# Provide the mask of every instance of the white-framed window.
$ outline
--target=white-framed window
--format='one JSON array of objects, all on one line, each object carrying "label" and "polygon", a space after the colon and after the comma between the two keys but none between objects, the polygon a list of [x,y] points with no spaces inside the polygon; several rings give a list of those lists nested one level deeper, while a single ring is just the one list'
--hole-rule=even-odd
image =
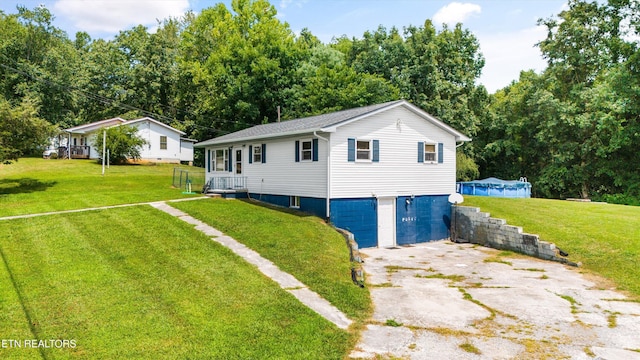
[{"label": "white-framed window", "polygon": [[437,161],[437,154],[436,147],[437,149],[437,144],[433,143],[429,143],[425,142],[424,145],[424,162],[427,163],[436,163]]},{"label": "white-framed window", "polygon": [[312,161],[313,157],[313,145],[312,140],[302,140],[300,143],[300,160],[303,161]]},{"label": "white-framed window", "polygon": [[215,149],[215,154],[214,161],[215,159],[215,164],[213,167],[215,171],[227,171],[228,169],[228,149],[217,149],[216,151]]},{"label": "white-framed window", "polygon": [[296,208],[296,209],[300,208],[300,197],[298,196],[290,196],[290,203],[289,207],[292,208]]},{"label": "white-framed window", "polygon": [[163,150],[167,150],[167,136],[160,136],[160,149]]},{"label": "white-framed window", "polygon": [[255,145],[253,145],[252,150],[253,153],[251,154],[253,161],[253,163],[261,163],[263,154],[262,153],[262,146],[259,144]]},{"label": "white-framed window", "polygon": [[359,161],[371,161],[372,157],[371,155],[372,151],[371,141],[369,140],[357,140],[356,143],[356,160]]}]

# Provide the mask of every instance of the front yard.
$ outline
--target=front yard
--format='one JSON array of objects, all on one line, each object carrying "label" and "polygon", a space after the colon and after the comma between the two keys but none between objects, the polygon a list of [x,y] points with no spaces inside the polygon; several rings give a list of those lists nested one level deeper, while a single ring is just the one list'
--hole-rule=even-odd
[{"label": "front yard", "polygon": [[52,359],[83,358],[258,358],[341,359],[351,344],[349,335],[307,308],[246,262],[181,221],[147,206],[134,207],[0,222],[2,265],[0,269],[0,333],[3,339],[48,339],[75,340],[76,348],[46,349],[0,348],[0,357],[4,359],[47,358]]},{"label": "front yard", "polygon": [[[241,201],[198,200],[193,202],[172,204],[217,227],[273,261],[283,270],[289,272],[355,320],[357,325],[348,331],[343,331],[305,306],[254,267],[184,222],[147,205],[0,221],[0,339],[7,340],[0,349],[1,359],[147,358],[256,359],[343,359],[356,343],[359,327],[370,312],[369,292],[351,283],[348,251],[343,238],[319,219],[301,214],[291,214]],[[171,188],[172,165],[112,167],[104,178],[100,174],[100,166],[92,162],[21,159],[17,164],[0,166],[0,217],[14,215],[183,198],[180,189]],[[32,347],[32,341],[43,341],[51,346]]]},{"label": "front yard", "polygon": [[181,191],[172,188],[172,174],[175,164],[139,165],[111,165],[103,177],[101,165],[92,160],[47,160],[36,158],[23,158],[10,165],[0,165],[0,217],[27,214],[131,203],[154,201],[187,197],[197,195],[183,195]]}]

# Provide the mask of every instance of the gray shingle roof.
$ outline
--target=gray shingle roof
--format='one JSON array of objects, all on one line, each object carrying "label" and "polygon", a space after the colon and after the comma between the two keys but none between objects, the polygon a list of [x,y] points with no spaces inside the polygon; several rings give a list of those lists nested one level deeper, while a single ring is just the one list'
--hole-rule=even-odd
[{"label": "gray shingle roof", "polygon": [[389,102],[361,107],[308,117],[285,121],[254,126],[249,128],[211,139],[195,144],[194,147],[200,147],[208,145],[228,143],[231,142],[290,134],[317,131],[323,128],[334,126],[341,123],[396,104],[404,101],[403,99]]}]

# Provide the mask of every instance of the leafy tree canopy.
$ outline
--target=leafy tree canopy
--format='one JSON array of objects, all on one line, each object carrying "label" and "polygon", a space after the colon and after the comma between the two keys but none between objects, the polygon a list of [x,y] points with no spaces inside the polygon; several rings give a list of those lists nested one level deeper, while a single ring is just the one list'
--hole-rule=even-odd
[{"label": "leafy tree canopy", "polygon": [[57,130],[55,126],[37,116],[38,111],[38,107],[35,101],[29,98],[25,98],[18,106],[12,107],[8,101],[0,97],[0,163],[9,163],[23,156],[42,150],[49,142],[50,138],[56,134]]}]

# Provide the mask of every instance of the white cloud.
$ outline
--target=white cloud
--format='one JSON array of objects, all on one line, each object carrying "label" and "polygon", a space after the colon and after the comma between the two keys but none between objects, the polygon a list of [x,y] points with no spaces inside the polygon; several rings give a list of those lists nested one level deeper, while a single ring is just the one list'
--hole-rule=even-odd
[{"label": "white cloud", "polygon": [[53,7],[56,14],[69,20],[79,31],[115,33],[121,30],[140,24],[147,26],[155,27],[157,20],[182,16],[189,8],[189,0],[137,0],[133,1],[127,0],[57,0]]},{"label": "white cloud", "polygon": [[473,15],[481,13],[481,9],[480,5],[469,3],[465,3],[453,2],[438,10],[433,17],[434,24],[440,24],[445,23],[449,25],[454,25],[459,22],[461,23]]},{"label": "white cloud", "polygon": [[281,0],[280,4],[280,8],[284,9],[294,0]]},{"label": "white cloud", "polygon": [[292,4],[299,8],[302,8],[304,4],[308,2],[308,0],[281,0],[280,3],[280,8],[283,9],[287,8],[288,6]]},{"label": "white cloud", "polygon": [[481,51],[485,58],[485,66],[479,80],[487,89],[491,93],[508,85],[514,80],[519,78],[520,71],[532,69],[539,73],[546,68],[546,62],[542,57],[539,48],[534,45],[546,37],[546,29],[543,25],[535,27],[526,29],[511,33],[504,33],[477,35],[481,46]]}]

